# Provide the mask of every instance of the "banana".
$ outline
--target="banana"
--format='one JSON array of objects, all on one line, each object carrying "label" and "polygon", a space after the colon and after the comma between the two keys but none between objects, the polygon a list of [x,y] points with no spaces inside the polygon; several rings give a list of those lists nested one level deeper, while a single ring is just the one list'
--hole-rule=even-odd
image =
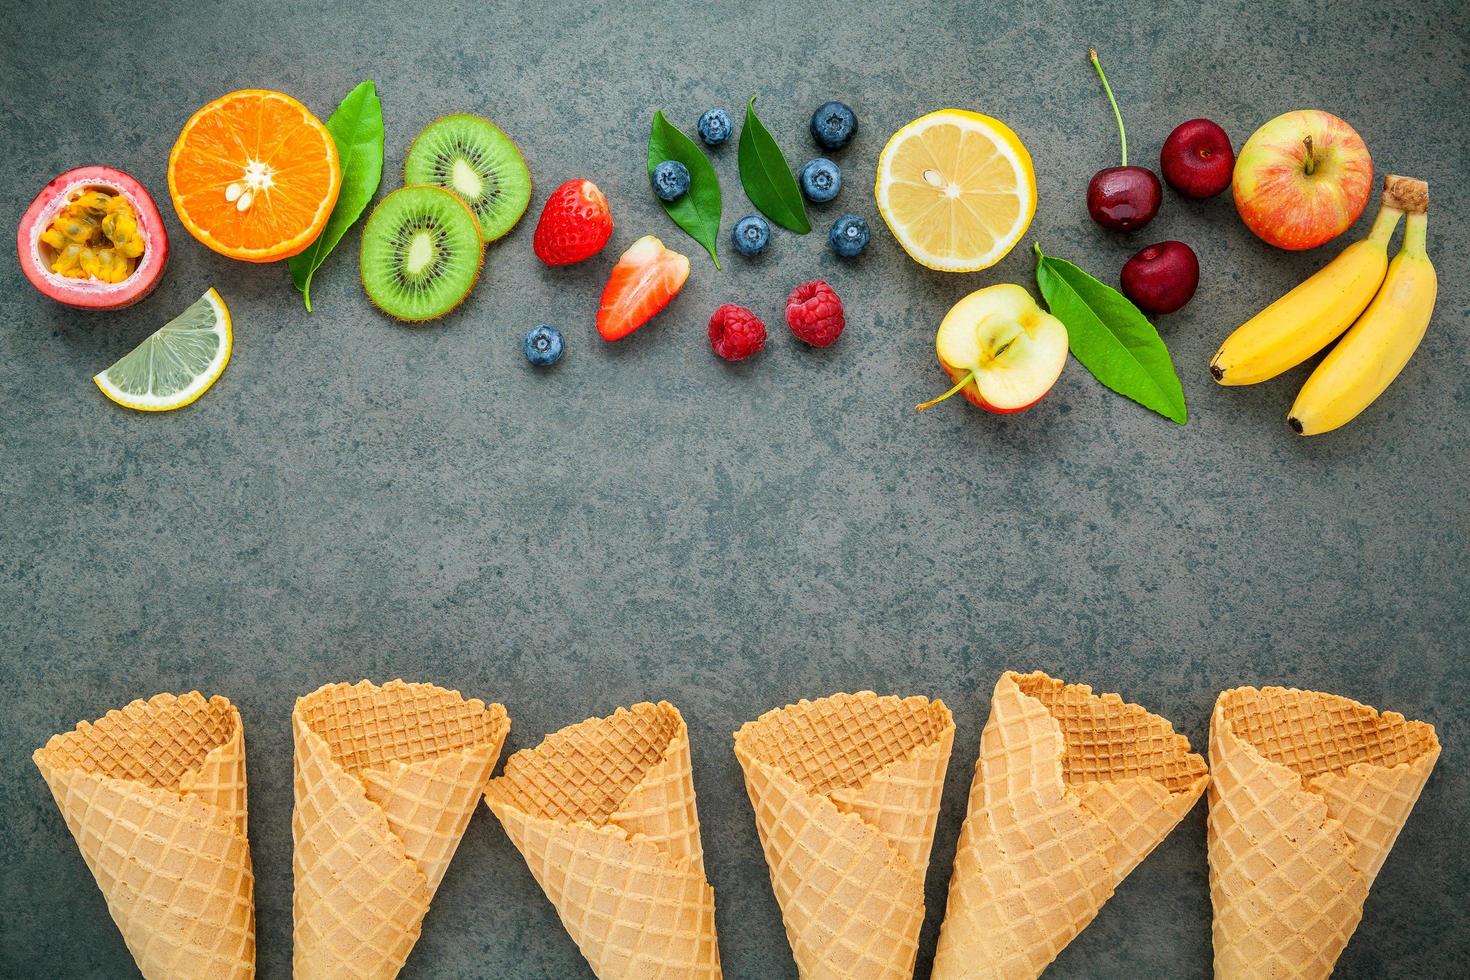
[{"label": "banana", "polygon": [[1426,252],[1427,184],[1422,196],[1424,210],[1409,210],[1403,244],[1388,268],[1386,280],[1366,311],[1309,377],[1289,413],[1288,424],[1301,435],[1315,435],[1335,429],[1356,417],[1391,384],[1416,350],[1430,322],[1437,291],[1436,271]]},{"label": "banana", "polygon": [[1388,190],[1392,176],[1386,178],[1383,202],[1367,237],[1350,245],[1329,264],[1261,311],[1228,336],[1211,361],[1211,374],[1219,384],[1229,386],[1254,384],[1270,379],[1310,358],[1342,334],[1368,305],[1384,279],[1388,261],[1387,246],[1404,210]]}]

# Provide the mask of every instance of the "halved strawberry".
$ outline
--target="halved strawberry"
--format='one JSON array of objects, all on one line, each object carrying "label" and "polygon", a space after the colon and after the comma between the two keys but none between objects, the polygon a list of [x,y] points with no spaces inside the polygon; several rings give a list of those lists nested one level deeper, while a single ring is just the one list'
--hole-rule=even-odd
[{"label": "halved strawberry", "polygon": [[593,182],[575,178],[565,182],[553,192],[545,204],[533,237],[533,251],[548,266],[560,266],[580,262],[594,255],[607,243],[613,232],[613,221],[606,198]]},{"label": "halved strawberry", "polygon": [[603,293],[597,317],[597,330],[604,340],[615,341],[635,331],[663,309],[681,289],[689,274],[691,262],[687,256],[667,249],[656,236],[649,235],[638,240],[623,253],[614,267]]}]

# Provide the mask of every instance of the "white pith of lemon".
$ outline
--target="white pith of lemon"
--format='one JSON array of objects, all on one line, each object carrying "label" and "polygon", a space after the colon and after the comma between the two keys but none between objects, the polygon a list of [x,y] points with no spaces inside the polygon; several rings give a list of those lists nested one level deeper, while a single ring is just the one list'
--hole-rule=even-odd
[{"label": "white pith of lemon", "polygon": [[93,379],[104,395],[117,404],[140,411],[159,412],[183,407],[198,399],[221,376],[232,352],[232,323],[228,308],[215,289],[211,288],[197,301]]},{"label": "white pith of lemon", "polygon": [[999,120],[967,110],[946,109],[927,114],[901,128],[890,138],[879,156],[875,192],[878,208],[895,237],[914,260],[931,269],[949,272],[979,271],[997,263],[1022,239],[1034,215],[1037,197],[1034,170],[1029,153],[1014,132]]}]

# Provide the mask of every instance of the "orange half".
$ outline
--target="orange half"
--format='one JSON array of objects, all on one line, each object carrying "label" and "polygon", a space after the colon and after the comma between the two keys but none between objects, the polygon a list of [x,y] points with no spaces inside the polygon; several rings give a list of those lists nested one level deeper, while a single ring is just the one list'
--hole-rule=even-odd
[{"label": "orange half", "polygon": [[173,204],[184,228],[209,248],[227,257],[254,262],[269,262],[287,258],[304,250],[319,236],[335,205],[341,188],[341,170],[336,144],[326,127],[303,104],[280,92],[241,89],[205,105],[188,120],[173,147],[168,163],[168,181]]}]

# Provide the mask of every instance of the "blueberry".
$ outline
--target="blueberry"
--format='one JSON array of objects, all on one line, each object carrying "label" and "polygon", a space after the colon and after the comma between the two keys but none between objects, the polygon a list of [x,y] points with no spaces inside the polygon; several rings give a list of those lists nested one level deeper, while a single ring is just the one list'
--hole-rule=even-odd
[{"label": "blueberry", "polygon": [[747,257],[759,256],[766,248],[770,239],[770,227],[766,220],[758,215],[752,214],[741,219],[735,224],[732,234],[733,243],[738,253]]},{"label": "blueberry", "polygon": [[810,127],[811,132],[818,145],[829,150],[840,149],[849,143],[855,134],[857,127],[857,119],[852,109],[844,103],[837,101],[830,101],[818,108],[812,116]]},{"label": "blueberry", "polygon": [[860,255],[869,243],[870,234],[868,226],[863,218],[852,214],[845,214],[836,220],[832,226],[829,235],[829,243],[834,252],[842,257],[851,258]]},{"label": "blueberry", "polygon": [[840,191],[842,181],[841,172],[835,163],[825,158],[817,158],[808,162],[800,172],[800,183],[802,191],[809,200],[815,203],[825,203],[835,198]]},{"label": "blueberry", "polygon": [[535,327],[526,334],[523,347],[526,358],[533,366],[548,367],[556,363],[564,352],[564,341],[561,333],[554,326],[543,324]]},{"label": "blueberry", "polygon": [[685,195],[689,190],[691,178],[690,173],[684,164],[673,160],[667,160],[658,164],[651,175],[651,182],[656,195],[665,202],[673,202]]},{"label": "blueberry", "polygon": [[700,137],[708,145],[714,146],[724,143],[730,136],[733,128],[731,118],[725,110],[714,108],[704,112],[699,119],[697,126]]}]

